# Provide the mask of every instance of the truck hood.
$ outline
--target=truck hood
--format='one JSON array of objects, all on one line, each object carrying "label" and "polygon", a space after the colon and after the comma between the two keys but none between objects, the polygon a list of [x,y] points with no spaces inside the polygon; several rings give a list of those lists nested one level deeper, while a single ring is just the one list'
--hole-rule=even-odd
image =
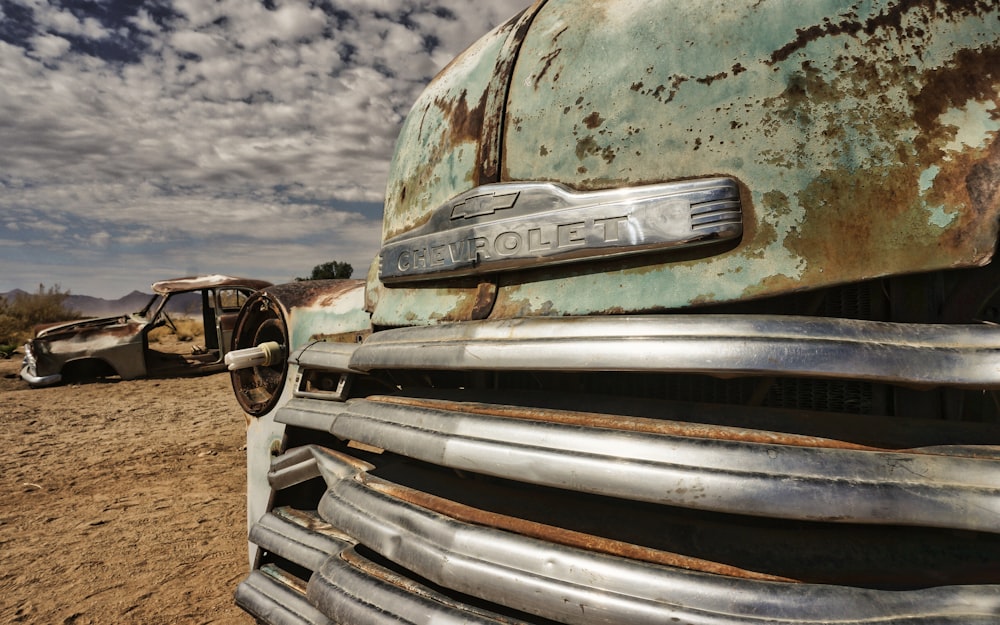
[{"label": "truck hood", "polygon": [[[549,0],[538,3],[480,40],[443,70],[416,102],[401,130],[386,190],[382,254],[369,273],[368,305],[378,326],[420,325],[480,318],[656,312],[748,300],[888,276],[989,264],[995,248],[1000,217],[1000,156],[997,3],[932,4],[875,2],[851,7],[817,2],[795,5],[744,0],[729,3]],[[521,206],[514,183],[555,184],[558,193],[588,193],[712,179],[730,180],[737,190],[742,232],[737,242],[691,254],[662,250],[624,258],[542,258],[532,266],[484,262],[528,246],[532,217],[523,212],[508,228],[489,230],[482,225]],[[432,279],[408,270],[458,258],[469,265],[462,275]],[[566,244],[578,244],[597,222],[554,219],[550,229],[566,227]],[[468,226],[460,238],[426,238],[460,221]],[[555,245],[561,240],[537,226],[534,242]],[[535,202],[531,211],[549,210],[545,202]]]}]

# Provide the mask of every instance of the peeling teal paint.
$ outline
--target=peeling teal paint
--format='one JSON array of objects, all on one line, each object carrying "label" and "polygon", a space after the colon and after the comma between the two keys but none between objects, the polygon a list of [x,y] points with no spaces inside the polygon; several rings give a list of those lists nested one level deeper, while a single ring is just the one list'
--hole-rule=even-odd
[{"label": "peeling teal paint", "polygon": [[312,304],[295,306],[285,311],[290,344],[293,351],[315,341],[317,337],[341,334],[371,332],[371,322],[369,313],[365,311],[365,288],[360,282],[358,288],[354,288],[332,298],[317,298]]},{"label": "peeling teal paint", "polygon": [[951,225],[958,217],[958,211],[952,212],[945,211],[942,206],[933,206],[928,208],[929,215],[928,220],[930,224],[937,226],[943,229]]},{"label": "peeling teal paint", "polygon": [[370,315],[363,308],[363,296],[358,299],[355,309],[339,313],[321,308],[314,308],[308,309],[300,308],[294,309],[290,331],[290,339],[292,345],[300,347],[314,341],[317,335],[326,334],[339,334],[355,332],[359,333],[370,331],[371,327]]},{"label": "peeling teal paint", "polygon": [[[672,309],[758,297],[895,274],[984,264],[995,249],[1000,211],[981,172],[1000,171],[1000,89],[994,68],[1000,65],[1000,12],[984,1],[951,5],[873,1],[846,5],[838,0],[797,1],[679,2],[548,0],[534,17],[511,77],[502,158],[503,181],[556,181],[582,191],[712,176],[731,176],[742,183],[746,231],[740,245],[705,258],[640,263],[614,262],[542,269],[523,275],[500,275],[492,316],[569,315]],[[460,317],[469,307],[471,288],[383,287],[371,284],[378,294],[375,316],[379,323],[410,325]],[[387,208],[387,233],[397,233],[422,219],[444,196],[466,190],[454,177],[396,215]],[[426,168],[460,170],[465,164],[437,164],[435,154],[402,146],[397,162],[424,159]],[[406,167],[395,167],[389,190],[413,183]],[[440,81],[452,94],[467,77],[455,72]],[[444,93],[443,86],[433,86],[424,100]]]},{"label": "peeling teal paint", "polygon": [[957,152],[967,148],[982,148],[990,141],[996,139],[997,132],[1000,131],[1000,117],[997,113],[997,105],[992,102],[973,102],[968,103],[967,107],[962,109],[952,108],[945,112],[940,119],[943,125],[954,126],[957,130],[954,140],[945,146],[945,150]]},{"label": "peeling teal paint", "polygon": [[[829,217],[859,198],[815,194],[817,180],[846,185],[854,177],[871,179],[871,186],[898,186],[906,175],[900,157],[916,163],[928,157],[910,145],[927,132],[915,123],[914,97],[923,86],[921,70],[907,74],[896,60],[935,70],[953,62],[956,46],[996,46],[996,14],[925,22],[918,9],[902,16],[900,28],[919,23],[927,34],[921,38],[900,38],[895,27],[835,30],[838,22],[878,20],[894,7],[884,2],[849,8],[838,2],[727,3],[695,3],[650,6],[640,2],[615,2],[615,11],[592,18],[574,2],[549,3],[537,18],[512,82],[509,114],[520,119],[520,131],[507,135],[506,163],[511,180],[548,179],[587,189],[713,175],[732,175],[747,185],[750,227],[741,247],[716,257],[606,273],[583,272],[501,288],[497,306],[502,314],[585,314],[621,307],[622,293],[628,292],[628,309],[639,311],[737,299],[883,275],[981,261],[978,253],[996,239],[996,229],[984,219],[970,246],[942,255],[938,238],[949,227],[959,227],[961,206],[941,204],[929,213],[918,196],[928,192],[929,163],[920,169],[919,188],[911,190],[912,208],[927,231],[912,239],[895,234],[898,206],[875,207],[850,217]],[[555,31],[562,52],[540,81],[537,59],[545,57]],[[842,242],[843,257],[833,259],[836,249],[812,245],[818,223],[826,223],[827,238]],[[596,111],[605,121],[602,135],[585,134],[579,120]],[[764,197],[779,189],[790,199],[780,212],[770,209]],[[531,159],[542,143],[561,158]],[[606,54],[618,42],[629,42],[628,54]],[[595,143],[581,156],[575,148],[584,136]],[[850,249],[858,237],[869,237],[858,254]],[[803,35],[814,24],[825,30],[812,39]],[[884,258],[872,263],[873,247],[885,248]],[[862,231],[860,219],[886,223]],[[976,103],[977,110],[992,110],[993,102]],[[903,201],[887,191],[881,201]],[[612,162],[601,157],[609,151],[617,156]],[[955,141],[969,133],[961,126]]]},{"label": "peeling teal paint", "polygon": [[940,167],[936,165],[932,165],[925,170],[920,174],[919,183],[921,195],[925,193],[932,187],[934,180],[940,171]]},{"label": "peeling teal paint", "polygon": [[437,77],[412,107],[398,137],[386,191],[383,237],[388,238],[419,223],[429,210],[471,187],[477,165],[478,130],[481,124],[482,104],[491,80],[496,59],[507,35],[504,30],[498,29],[472,46]]}]

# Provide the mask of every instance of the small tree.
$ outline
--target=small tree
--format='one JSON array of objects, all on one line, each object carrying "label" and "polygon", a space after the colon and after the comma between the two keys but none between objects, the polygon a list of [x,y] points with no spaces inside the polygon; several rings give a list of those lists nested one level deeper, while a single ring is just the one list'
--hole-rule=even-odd
[{"label": "small tree", "polygon": [[320,280],[327,279],[349,279],[353,273],[353,268],[349,263],[337,261],[332,261],[314,266],[310,276],[306,278],[296,277],[294,281]]}]

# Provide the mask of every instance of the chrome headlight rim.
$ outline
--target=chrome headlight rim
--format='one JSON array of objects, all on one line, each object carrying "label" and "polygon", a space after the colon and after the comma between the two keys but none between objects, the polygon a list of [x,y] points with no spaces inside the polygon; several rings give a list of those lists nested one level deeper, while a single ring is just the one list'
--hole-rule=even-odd
[{"label": "chrome headlight rim", "polygon": [[276,406],[288,375],[288,353],[289,337],[285,316],[281,306],[264,292],[258,292],[249,298],[241,310],[234,329],[231,351],[253,348],[265,344],[277,343],[281,349],[281,357],[268,360],[262,364],[241,368],[230,372],[233,387],[238,403],[247,414],[258,417],[270,412]]}]

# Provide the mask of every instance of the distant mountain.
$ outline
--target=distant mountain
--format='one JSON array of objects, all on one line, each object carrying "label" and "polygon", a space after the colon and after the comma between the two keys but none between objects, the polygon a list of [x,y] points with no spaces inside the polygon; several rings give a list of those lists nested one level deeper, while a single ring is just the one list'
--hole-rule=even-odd
[{"label": "distant mountain", "polygon": [[127,313],[135,312],[142,309],[153,295],[140,292],[136,290],[116,300],[110,300],[84,295],[69,295],[66,300],[66,307],[80,312],[83,316],[92,317],[104,317]]},{"label": "distant mountain", "polygon": [[[84,317],[107,317],[136,312],[144,308],[153,296],[136,290],[120,298],[113,300],[104,299],[85,295],[69,295],[66,300],[66,307],[78,312]],[[168,312],[184,314],[198,314],[200,310],[200,299],[198,293],[186,293],[173,296],[168,306]],[[1,297],[11,301],[19,295],[29,295],[24,290],[16,289],[9,292],[0,294]]]}]

